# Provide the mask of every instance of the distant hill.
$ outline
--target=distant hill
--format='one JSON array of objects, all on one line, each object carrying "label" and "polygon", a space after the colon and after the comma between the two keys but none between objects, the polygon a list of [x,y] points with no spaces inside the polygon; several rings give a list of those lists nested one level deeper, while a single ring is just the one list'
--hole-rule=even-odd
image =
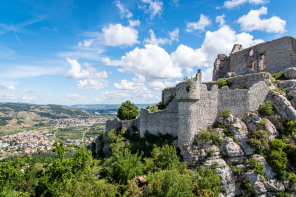
[{"label": "distant hill", "polygon": [[0,131],[18,130],[19,129],[33,126],[50,119],[54,119],[74,117],[81,117],[94,116],[88,112],[76,109],[72,109],[68,107],[57,105],[38,105],[22,103],[0,103]]}]

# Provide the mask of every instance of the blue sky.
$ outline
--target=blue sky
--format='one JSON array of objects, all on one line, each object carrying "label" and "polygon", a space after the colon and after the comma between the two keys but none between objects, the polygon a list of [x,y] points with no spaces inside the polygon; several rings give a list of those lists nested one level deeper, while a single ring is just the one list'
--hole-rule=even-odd
[{"label": "blue sky", "polygon": [[218,53],[230,54],[233,44],[240,43],[246,48],[253,45],[285,36],[296,36],[296,22],[295,14],[296,0],[277,1],[273,0],[200,0],[196,1],[188,0],[60,0],[12,0],[2,2],[0,9],[0,102],[21,102],[41,104],[105,104],[120,103],[126,100],[130,100],[135,103],[155,103],[161,101],[161,89],[174,85],[186,76],[194,75],[197,69],[201,68],[203,72],[203,81],[211,81],[212,66]]}]

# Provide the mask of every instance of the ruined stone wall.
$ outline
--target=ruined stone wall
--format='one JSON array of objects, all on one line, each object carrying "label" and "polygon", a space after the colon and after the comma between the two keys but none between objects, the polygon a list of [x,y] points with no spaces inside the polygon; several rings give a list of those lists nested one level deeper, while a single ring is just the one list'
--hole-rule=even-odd
[{"label": "ruined stone wall", "polygon": [[275,73],[283,70],[287,68],[296,66],[296,39],[292,37],[287,36],[287,37],[280,38],[272,41],[259,44],[246,49],[231,53],[229,57],[225,56],[227,55],[220,54],[214,63],[213,78],[214,81],[220,78],[226,77],[227,72],[233,72],[237,75],[242,75],[250,73],[255,73],[263,71],[267,71],[271,73]]},{"label": "ruined stone wall", "polygon": [[174,96],[176,95],[176,87],[168,87],[170,88],[165,88],[162,92],[162,101],[164,104],[168,102],[167,101],[171,98],[169,97]]},{"label": "ruined stone wall", "polygon": [[125,128],[127,130],[131,130],[140,128],[139,127],[139,118],[134,119],[130,120],[124,120],[122,121],[117,118],[116,118],[112,120],[107,120],[106,123],[106,132],[107,132],[113,129],[120,130],[120,129]]},{"label": "ruined stone wall", "polygon": [[140,128],[139,126],[141,138],[142,137],[144,137],[146,131],[152,134],[157,135],[158,133],[165,134],[169,134],[174,136],[178,136],[178,105],[176,99],[174,99],[168,106],[166,109],[160,111],[154,112],[150,112],[149,110],[141,108],[140,119]]},{"label": "ruined stone wall", "polygon": [[263,43],[243,50],[230,55],[230,72],[234,72],[238,75],[246,74],[248,73],[259,72],[263,70],[273,73],[278,72],[285,69],[289,67],[296,66],[296,54],[293,48],[293,43],[295,42],[295,38],[289,37],[285,37],[268,42]]},{"label": "ruined stone wall", "polygon": [[236,89],[234,88],[243,89],[247,89],[254,85],[255,84],[261,81],[264,81],[269,84],[271,75],[269,73],[263,72],[259,72],[261,73],[250,74],[239,76],[231,78],[228,79],[230,89]]}]

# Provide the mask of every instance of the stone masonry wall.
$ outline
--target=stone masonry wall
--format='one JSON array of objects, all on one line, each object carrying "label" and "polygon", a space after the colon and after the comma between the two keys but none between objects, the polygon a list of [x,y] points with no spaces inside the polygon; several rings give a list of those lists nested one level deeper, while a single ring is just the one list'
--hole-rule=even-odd
[{"label": "stone masonry wall", "polygon": [[172,87],[168,88],[165,88],[162,92],[162,101],[163,103],[167,103],[167,102],[170,98],[171,96],[175,96],[176,94],[176,87]]},{"label": "stone masonry wall", "polygon": [[289,67],[296,66],[296,49],[295,45],[296,41],[295,38],[287,36],[287,37],[280,38],[269,42],[262,43],[246,49],[233,53],[231,53],[229,57],[225,58],[226,61],[222,64],[229,66],[225,70],[225,66],[221,66],[218,64],[216,64],[220,62],[219,55],[216,62],[214,65],[213,80],[217,80],[219,78],[225,77],[227,72],[233,72],[237,75],[242,75],[250,73],[256,73],[262,71],[267,71],[271,73],[275,73],[283,70]]},{"label": "stone masonry wall", "polygon": [[114,129],[118,130],[124,128],[128,130],[132,130],[134,128],[138,129],[139,127],[139,118],[134,119],[130,120],[126,120],[122,121],[117,118],[116,118],[112,120],[107,120],[106,123],[106,132],[110,131],[110,130]]},{"label": "stone masonry wall", "polygon": [[158,133],[165,134],[169,134],[174,136],[178,136],[178,105],[176,99],[174,99],[168,106],[166,109],[160,111],[154,112],[150,112],[149,110],[141,108],[140,119],[140,124],[139,128],[141,137],[144,137],[144,135],[146,131],[152,134],[157,135]]},{"label": "stone masonry wall", "polygon": [[223,89],[219,89],[218,98],[218,111],[217,109],[218,114],[222,113],[223,110],[228,109],[230,110],[232,114],[240,118],[247,112],[248,112],[249,106],[249,93],[248,89],[233,89],[235,90],[229,89],[228,85],[221,88]]},{"label": "stone masonry wall", "polygon": [[218,89],[217,85],[213,85],[210,91],[207,90],[207,86],[205,84],[201,84],[200,90],[201,94],[199,100],[195,102],[190,102],[183,101],[178,103],[179,119],[179,129],[178,138],[179,144],[189,144],[193,139],[196,133],[200,130],[205,129],[212,124],[216,117],[217,113],[218,93]]}]

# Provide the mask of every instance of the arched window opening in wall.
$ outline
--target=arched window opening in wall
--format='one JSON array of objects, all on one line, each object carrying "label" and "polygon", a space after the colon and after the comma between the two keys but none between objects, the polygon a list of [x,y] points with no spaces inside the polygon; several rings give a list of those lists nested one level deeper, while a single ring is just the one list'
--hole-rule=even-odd
[{"label": "arched window opening in wall", "polygon": [[266,68],[265,60],[265,56],[263,52],[261,55],[260,53],[259,66],[260,71],[261,70],[265,70]]},{"label": "arched window opening in wall", "polygon": [[252,70],[255,71],[255,65],[256,67],[255,60],[253,60],[251,66],[252,64]]},{"label": "arched window opening in wall", "polygon": [[251,49],[249,53],[249,56],[253,56],[254,54],[254,49]]}]

